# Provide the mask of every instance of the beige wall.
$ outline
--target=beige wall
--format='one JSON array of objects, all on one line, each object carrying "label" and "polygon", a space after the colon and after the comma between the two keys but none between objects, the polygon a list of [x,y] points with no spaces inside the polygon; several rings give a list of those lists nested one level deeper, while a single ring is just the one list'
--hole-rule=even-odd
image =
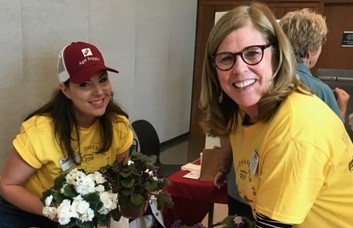
[{"label": "beige wall", "polygon": [[189,131],[195,35],[197,0],[74,0],[13,0],[9,1],[0,0],[1,5],[0,12],[0,93],[1,97],[0,106],[0,168],[2,168],[13,139],[19,130],[21,121],[28,112],[38,107],[48,100],[53,90],[57,87],[56,72],[57,53],[70,41],[83,40],[96,44],[104,53],[107,64],[120,69],[120,74],[111,77],[117,100],[128,112],[132,121],[136,119],[143,118],[150,120],[155,126],[160,136],[162,142],[180,135]]}]

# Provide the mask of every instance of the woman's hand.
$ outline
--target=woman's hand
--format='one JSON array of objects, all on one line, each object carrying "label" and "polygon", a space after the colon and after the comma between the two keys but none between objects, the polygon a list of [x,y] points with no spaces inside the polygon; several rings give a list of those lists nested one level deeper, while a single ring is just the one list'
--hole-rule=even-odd
[{"label": "woman's hand", "polygon": [[228,172],[230,172],[223,169],[220,169],[217,173],[214,179],[214,185],[219,189],[220,189],[225,186],[227,178]]},{"label": "woman's hand", "polygon": [[127,164],[129,159],[129,151],[124,151],[126,152],[123,152],[119,154],[118,155],[116,159],[118,162],[123,161],[124,161],[125,164]]},{"label": "woman's hand", "polygon": [[346,117],[348,108],[349,98],[350,100],[350,95],[344,90],[340,88],[336,87],[334,90],[335,95],[337,98],[337,102],[340,109],[344,118]]}]

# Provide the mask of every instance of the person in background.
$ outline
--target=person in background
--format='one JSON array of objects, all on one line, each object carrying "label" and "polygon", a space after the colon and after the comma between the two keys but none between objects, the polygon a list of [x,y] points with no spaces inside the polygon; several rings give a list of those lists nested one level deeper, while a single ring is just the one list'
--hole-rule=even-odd
[{"label": "person in background", "polygon": [[106,66],[101,52],[94,45],[80,41],[69,44],[59,53],[58,70],[59,88],[55,91],[50,101],[27,116],[22,124],[20,132],[13,141],[13,148],[10,152],[7,162],[1,175],[0,186],[0,228],[46,227],[56,227],[57,223],[50,220],[42,214],[43,204],[40,199],[43,192],[54,185],[54,181],[61,173],[74,167],[81,168],[88,172],[96,171],[118,160],[124,160],[128,158],[133,139],[133,135],[127,115],[113,100],[112,86],[107,71],[118,73],[115,69]]},{"label": "person in background", "polygon": [[[271,11],[266,5],[258,3],[237,7],[225,14],[212,29],[207,42],[204,61],[200,101],[200,107],[203,113],[202,127],[207,135],[228,138],[231,146],[233,161],[238,189],[241,196],[251,206],[257,227],[283,227],[310,228],[353,227],[351,216],[353,212],[353,145],[340,118],[302,83],[296,73],[296,61],[291,44]],[[216,183],[219,188],[225,180],[220,178]]]},{"label": "person in background", "polygon": [[[297,70],[300,77],[301,81],[334,110],[343,120],[347,117],[347,108],[350,97],[347,92],[340,88],[335,88],[334,91],[326,84],[319,79],[313,76],[310,70],[315,66],[321,53],[322,47],[326,41],[327,32],[328,30],[324,17],[308,8],[304,8],[296,11],[288,12],[279,22],[280,25],[292,44],[297,63]],[[338,97],[336,101],[335,95]]]}]

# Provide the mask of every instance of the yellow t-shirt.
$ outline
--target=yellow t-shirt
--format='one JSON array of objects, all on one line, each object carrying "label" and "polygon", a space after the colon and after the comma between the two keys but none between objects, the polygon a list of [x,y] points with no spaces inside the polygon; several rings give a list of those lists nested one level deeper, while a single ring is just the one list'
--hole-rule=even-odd
[{"label": "yellow t-shirt", "polygon": [[353,146],[341,120],[337,116],[328,106],[317,97],[294,93],[287,98],[271,121],[267,123],[260,123],[249,126],[240,126],[231,138],[236,176],[239,192],[255,211],[275,220],[292,224],[297,228],[312,228],[316,227],[325,228],[344,228],[353,227]]},{"label": "yellow t-shirt", "polygon": [[[29,180],[26,186],[28,190],[41,197],[43,192],[53,186],[55,178],[64,171],[73,167],[68,162],[64,162],[65,158],[55,137],[52,119],[50,117],[36,116],[22,123],[20,132],[13,141],[13,145],[22,158],[31,166],[37,170],[33,176]],[[128,119],[123,116],[119,116],[119,120],[113,124],[114,132],[112,145],[109,151],[102,153],[96,153],[101,148],[101,141],[100,122],[96,121],[93,125],[88,128],[80,128],[80,141],[81,139],[80,152],[81,164],[76,168],[82,168],[89,172],[96,171],[105,166],[114,162],[119,154],[128,150],[132,144],[133,138],[133,134]],[[74,151],[78,152],[78,145],[74,142],[73,147]]]}]

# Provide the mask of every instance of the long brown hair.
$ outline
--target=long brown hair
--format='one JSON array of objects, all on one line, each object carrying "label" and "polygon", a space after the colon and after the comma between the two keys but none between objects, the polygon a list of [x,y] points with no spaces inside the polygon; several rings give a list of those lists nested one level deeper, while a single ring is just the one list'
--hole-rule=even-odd
[{"label": "long brown hair", "polygon": [[[61,149],[75,164],[81,163],[75,159],[75,152],[73,149],[72,144],[75,140],[80,148],[79,126],[76,118],[74,114],[74,109],[72,101],[66,97],[60,89],[59,89],[54,92],[50,101],[38,109],[28,115],[25,119],[26,120],[34,116],[47,116],[52,118],[54,127],[54,134]],[[124,116],[128,118],[127,113],[123,111],[119,105],[113,102],[113,95],[104,113],[105,114],[99,117],[102,135],[102,147],[97,153],[102,153],[110,149],[112,144],[114,131],[113,130],[113,122],[119,122],[119,116]],[[72,137],[72,132],[76,132],[75,138]],[[68,81],[64,83],[67,87],[69,83]]]}]

